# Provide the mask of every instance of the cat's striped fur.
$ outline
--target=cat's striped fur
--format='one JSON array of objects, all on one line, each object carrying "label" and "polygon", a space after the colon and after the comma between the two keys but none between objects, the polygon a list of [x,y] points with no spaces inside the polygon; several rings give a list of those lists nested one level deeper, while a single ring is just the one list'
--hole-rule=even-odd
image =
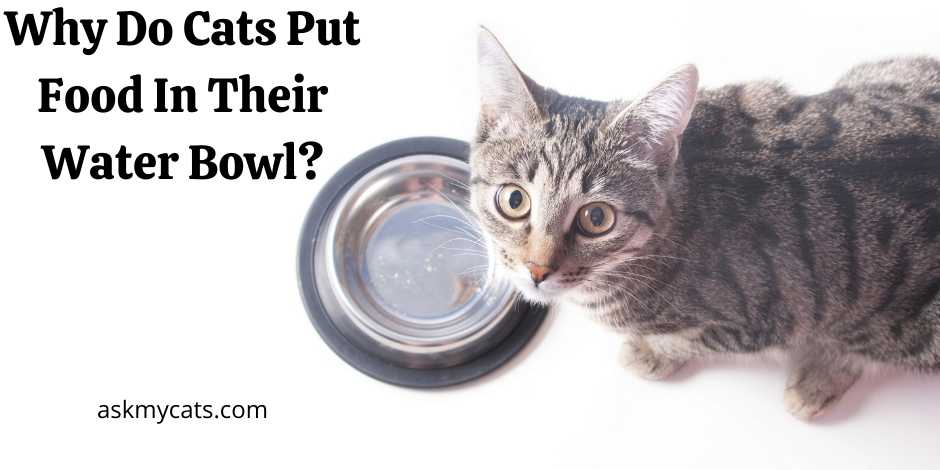
[{"label": "cat's striped fur", "polygon": [[[626,335],[622,362],[649,378],[663,378],[693,357],[713,353],[753,353],[773,349],[788,350],[792,365],[786,400],[791,411],[804,418],[816,416],[852,385],[867,364],[891,365],[924,372],[940,371],[940,140],[940,62],[927,58],[899,59],[857,66],[826,93],[802,97],[775,83],[760,82],[697,91],[697,70],[686,66],[648,94],[632,102],[600,102],[566,96],[540,86],[519,71],[491,35],[484,30],[480,37],[483,103],[478,134],[472,148],[473,206],[506,271],[526,297],[585,311]],[[615,230],[601,238],[578,236],[572,222],[579,206],[598,199],[612,204],[619,212]],[[504,219],[494,207],[493,193],[506,183],[522,186],[532,199],[531,215],[522,221]],[[523,266],[533,259],[554,269],[542,285],[531,282]]]}]

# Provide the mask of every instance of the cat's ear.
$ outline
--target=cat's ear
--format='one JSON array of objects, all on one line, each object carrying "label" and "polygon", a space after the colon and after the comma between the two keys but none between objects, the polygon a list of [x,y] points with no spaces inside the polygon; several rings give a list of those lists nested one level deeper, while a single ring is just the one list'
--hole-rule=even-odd
[{"label": "cat's ear", "polygon": [[[695,105],[698,86],[698,71],[694,65],[684,65],[643,96],[619,111],[610,121],[606,130],[623,136],[639,137],[655,151],[664,147],[673,147],[687,127]],[[669,159],[675,159],[675,151],[670,155],[662,155]]]},{"label": "cat's ear", "polygon": [[539,102],[544,91],[539,85],[522,73],[493,34],[481,26],[478,37],[479,82],[481,95],[480,128],[481,138],[499,124],[521,123],[540,119],[543,115]]}]

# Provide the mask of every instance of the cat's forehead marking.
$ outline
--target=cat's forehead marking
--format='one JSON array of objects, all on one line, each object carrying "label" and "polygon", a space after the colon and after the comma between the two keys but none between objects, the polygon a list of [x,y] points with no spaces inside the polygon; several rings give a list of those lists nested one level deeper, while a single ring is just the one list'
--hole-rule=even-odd
[{"label": "cat's forehead marking", "polygon": [[527,179],[530,183],[534,181],[535,175],[540,165],[540,159],[529,159],[529,166],[527,172]]},{"label": "cat's forehead marking", "polygon": [[565,172],[576,177],[560,181],[554,177],[562,172],[544,163],[543,159],[536,159],[541,163],[533,164],[533,178],[530,182],[533,207],[531,218],[532,224],[540,228],[543,233],[552,234],[571,225],[575,216],[581,195],[579,169],[573,173]]}]

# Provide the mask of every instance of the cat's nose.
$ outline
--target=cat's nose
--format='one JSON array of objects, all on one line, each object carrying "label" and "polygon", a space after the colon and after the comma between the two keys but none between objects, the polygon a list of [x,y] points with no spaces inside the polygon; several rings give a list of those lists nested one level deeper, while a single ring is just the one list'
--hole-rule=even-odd
[{"label": "cat's nose", "polygon": [[529,271],[532,279],[536,286],[539,284],[553,272],[553,269],[550,267],[536,264],[532,262],[526,262],[525,265]]}]

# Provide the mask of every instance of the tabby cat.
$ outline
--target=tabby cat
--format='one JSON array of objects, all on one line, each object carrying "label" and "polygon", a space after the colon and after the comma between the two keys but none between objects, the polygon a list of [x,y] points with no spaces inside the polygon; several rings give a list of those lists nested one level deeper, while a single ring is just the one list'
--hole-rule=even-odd
[{"label": "tabby cat", "polygon": [[925,372],[940,371],[940,127],[940,62],[929,58],[898,59],[856,66],[826,93],[808,96],[795,95],[777,83],[759,82],[699,90],[697,68],[685,65],[646,94],[632,101],[601,102],[566,96],[538,84],[521,72],[490,32],[482,30],[479,39],[481,106],[477,133],[471,148],[472,206],[502,270],[527,299],[585,313],[624,334],[621,364],[648,379],[666,378],[691,359],[718,353],[745,354],[785,350],[791,366],[784,400],[790,412],[803,419],[815,418],[841,397],[868,368],[884,365]]}]

